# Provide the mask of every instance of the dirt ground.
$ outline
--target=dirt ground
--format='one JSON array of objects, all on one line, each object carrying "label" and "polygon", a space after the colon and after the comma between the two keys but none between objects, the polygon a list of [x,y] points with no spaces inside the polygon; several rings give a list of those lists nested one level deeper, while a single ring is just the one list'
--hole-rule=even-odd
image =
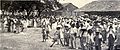
[{"label": "dirt ground", "polygon": [[24,32],[18,33],[20,34],[10,33],[0,33],[0,50],[81,50],[79,49],[68,49],[68,47],[63,47],[60,45],[55,45],[52,47],[49,46],[52,44],[52,39],[47,40],[46,42],[42,42],[42,36],[41,29],[39,28],[28,28],[30,29],[25,29]]}]

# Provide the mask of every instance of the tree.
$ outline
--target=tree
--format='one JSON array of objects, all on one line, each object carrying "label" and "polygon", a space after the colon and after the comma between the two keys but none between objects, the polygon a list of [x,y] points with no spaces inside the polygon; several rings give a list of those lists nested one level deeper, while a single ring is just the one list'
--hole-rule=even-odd
[{"label": "tree", "polygon": [[[49,14],[51,12],[60,8],[62,8],[62,5],[56,0],[45,0],[31,1],[17,1],[13,0],[7,1],[2,0],[1,2],[0,0],[1,4],[1,11],[2,9],[4,13],[4,11],[7,12],[12,12],[12,16],[10,15],[8,15],[12,17],[10,18],[15,18],[20,19],[24,18],[25,19],[30,19],[28,18],[34,19],[36,17],[41,17],[39,16],[43,13],[41,12],[47,12]],[[32,16],[34,15],[33,12],[35,12],[36,9],[38,12],[37,16]],[[23,12],[27,12],[27,15],[21,14],[20,13]],[[7,14],[5,14],[3,13],[3,16]],[[15,15],[16,12],[17,15]],[[1,18],[3,19],[4,17]],[[47,15],[47,14],[46,13],[46,15]],[[10,27],[9,28],[10,30]]]},{"label": "tree", "polygon": [[38,15],[42,14],[40,13],[44,11],[46,12],[50,12],[63,7],[62,6],[57,0],[41,0],[43,1],[40,0],[38,1],[1,1],[2,5],[1,7],[3,7],[1,9],[5,11],[12,12],[13,16],[14,14],[18,9],[18,12],[23,12],[25,10],[27,11],[27,15],[26,19],[28,17],[29,18],[30,17],[30,13],[34,11],[34,10],[38,10]]}]

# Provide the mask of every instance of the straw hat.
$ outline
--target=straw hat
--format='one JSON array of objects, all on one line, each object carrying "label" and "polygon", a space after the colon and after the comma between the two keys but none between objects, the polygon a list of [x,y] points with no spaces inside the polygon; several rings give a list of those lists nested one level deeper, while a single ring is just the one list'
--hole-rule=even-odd
[{"label": "straw hat", "polygon": [[62,26],[60,25],[56,26],[62,28]]},{"label": "straw hat", "polygon": [[65,24],[66,27],[70,28],[71,26],[69,24]]}]

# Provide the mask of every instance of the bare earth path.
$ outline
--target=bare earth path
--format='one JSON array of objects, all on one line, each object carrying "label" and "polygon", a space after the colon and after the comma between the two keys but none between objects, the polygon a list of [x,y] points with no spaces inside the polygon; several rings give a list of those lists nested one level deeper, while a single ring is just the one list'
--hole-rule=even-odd
[{"label": "bare earth path", "polygon": [[42,42],[42,38],[41,29],[39,28],[30,28],[28,29],[23,32],[18,34],[10,33],[0,33],[0,50],[68,50],[68,48],[67,47],[63,47],[60,45],[56,45],[52,47],[48,47],[52,44],[52,39],[47,40],[47,42]]},{"label": "bare earth path", "polygon": [[42,42],[42,36],[41,29],[39,28],[31,28],[27,29],[23,32],[18,34],[10,33],[0,33],[0,50],[78,50],[76,49],[68,49],[68,47],[63,47],[60,45],[54,45],[53,47],[49,47],[52,43],[52,39],[47,40],[47,42]]}]

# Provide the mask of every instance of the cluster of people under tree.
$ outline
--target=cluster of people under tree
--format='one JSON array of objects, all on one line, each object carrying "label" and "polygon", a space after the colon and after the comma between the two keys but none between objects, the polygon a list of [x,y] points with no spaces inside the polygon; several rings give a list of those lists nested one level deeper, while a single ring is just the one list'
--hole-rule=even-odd
[{"label": "cluster of people under tree", "polygon": [[[5,27],[7,27],[7,32],[11,32],[18,33],[23,32],[24,28],[28,26],[29,25],[28,21],[29,22],[31,18],[32,20],[33,21],[34,21],[34,19],[38,14],[37,15],[37,10],[35,10],[29,13],[31,14],[27,15],[27,11],[24,9],[25,10],[21,12],[20,10],[16,10],[15,12],[9,12],[5,10],[1,10],[2,12],[1,16],[2,20],[1,19],[2,24],[0,25],[4,26],[2,28],[2,32],[5,32]],[[33,22],[33,23],[34,23],[35,22]]]},{"label": "cluster of people under tree", "polygon": [[9,17],[11,16],[8,16],[4,17],[2,21],[1,20],[2,24],[2,28],[3,26],[2,31],[4,33],[6,29],[4,28],[7,28],[7,32],[11,32],[18,33],[22,32],[24,30],[23,23],[22,24],[21,19],[13,18]]},{"label": "cluster of people under tree", "polygon": [[[52,38],[53,37],[49,36],[49,34],[53,34],[54,35],[53,38],[53,44],[49,47],[52,47],[57,41],[57,44],[61,44],[63,46],[68,46],[73,49],[76,49],[81,48],[83,50],[93,50],[95,46],[95,50],[102,50],[102,46],[103,44],[107,45],[109,50],[113,50],[114,48],[114,43],[115,43],[117,38],[117,34],[119,34],[120,32],[120,23],[118,21],[120,20],[116,18],[112,18],[108,16],[104,16],[92,15],[91,16],[87,15],[83,15],[75,18],[64,18],[60,17],[58,18],[55,17],[51,18],[53,17],[49,18],[44,18],[43,22],[42,23],[43,27],[42,25],[43,41],[45,41],[49,38],[48,37]],[[78,40],[75,39],[79,39],[79,41],[80,46],[76,46],[79,45],[75,42]],[[49,33],[52,31],[48,29],[56,29],[54,30],[55,32],[53,33]],[[52,18],[52,22],[51,20]]]}]

